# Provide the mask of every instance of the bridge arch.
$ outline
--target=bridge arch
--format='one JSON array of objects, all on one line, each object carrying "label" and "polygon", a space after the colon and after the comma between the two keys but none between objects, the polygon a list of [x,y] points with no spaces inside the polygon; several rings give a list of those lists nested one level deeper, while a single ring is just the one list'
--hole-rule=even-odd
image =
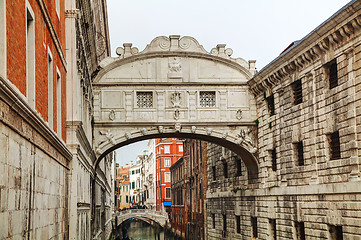
[{"label": "bridge arch", "polygon": [[254,61],[246,61],[240,58],[232,58],[232,49],[225,49],[225,44],[219,44],[208,53],[193,37],[182,37],[174,35],[168,38],[163,36],[155,38],[141,53],[130,44],[124,44],[122,48],[117,49],[118,58],[105,58],[99,66],[99,70],[93,81],[94,111],[94,134],[97,159],[95,163],[95,168],[106,154],[120,147],[137,141],[162,137],[170,137],[199,139],[215,143],[228,148],[240,155],[247,168],[249,177],[254,178],[258,177],[257,143],[257,129],[255,121],[257,117],[254,97],[250,92],[247,82],[255,72]]},{"label": "bridge arch", "polygon": [[134,218],[140,220],[147,222],[147,220],[149,220],[155,223],[164,228],[169,222],[168,216],[167,213],[159,212],[151,210],[145,209],[127,209],[129,210],[122,211],[117,213],[115,217],[117,218],[117,225],[119,226],[130,219]]}]

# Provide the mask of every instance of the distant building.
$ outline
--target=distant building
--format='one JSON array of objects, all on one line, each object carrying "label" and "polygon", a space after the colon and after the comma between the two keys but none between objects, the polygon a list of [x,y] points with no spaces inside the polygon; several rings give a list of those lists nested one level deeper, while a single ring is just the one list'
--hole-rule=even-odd
[{"label": "distant building", "polygon": [[129,208],[130,204],[130,186],[129,171],[130,167],[126,163],[126,167],[117,167],[117,175],[116,182],[117,186],[116,191],[116,204],[117,210],[120,210],[124,208]]},{"label": "distant building", "polygon": [[170,171],[169,169],[172,164],[176,162],[179,158],[183,156],[183,141],[175,138],[161,138],[156,140],[156,186],[156,209],[159,211],[164,211],[168,209],[170,210],[171,204],[171,182]]},{"label": "distant building", "polygon": [[172,208],[171,215],[171,228],[172,232],[178,236],[185,238],[186,226],[184,219],[185,218],[184,195],[185,193],[184,188],[185,184],[185,180],[183,158],[181,158],[170,167],[171,175],[171,199],[172,203],[171,210]]},{"label": "distant building", "polygon": [[143,189],[142,189],[144,204],[147,208],[151,209],[155,209],[156,205],[156,177],[155,179],[156,171],[156,157],[155,146],[156,142],[155,139],[152,139],[148,141],[148,156],[144,159],[143,164]]},{"label": "distant building", "polygon": [[143,160],[148,156],[146,155],[140,155],[137,157],[136,164],[131,166],[130,167],[130,194],[131,206],[135,204],[142,204],[142,200],[141,189],[143,188],[142,177],[142,164]]}]

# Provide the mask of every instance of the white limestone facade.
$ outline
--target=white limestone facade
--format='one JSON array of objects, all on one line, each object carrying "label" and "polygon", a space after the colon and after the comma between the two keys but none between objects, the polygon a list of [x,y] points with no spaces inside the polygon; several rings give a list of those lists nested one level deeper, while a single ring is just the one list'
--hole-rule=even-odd
[{"label": "white limestone facade", "polygon": [[141,173],[142,169],[142,165],[139,158],[138,158],[136,162],[136,164],[130,166],[129,172],[130,186],[130,196],[131,202],[133,205],[136,204],[141,204],[142,199],[141,195],[142,183],[142,177]]},{"label": "white limestone facade", "polygon": [[150,139],[148,142],[148,155],[143,164],[144,179],[143,182],[143,191],[145,198],[144,204],[146,205],[148,209],[155,209],[156,207],[156,178],[155,180],[156,172],[156,164],[155,143],[156,145],[155,139]]}]

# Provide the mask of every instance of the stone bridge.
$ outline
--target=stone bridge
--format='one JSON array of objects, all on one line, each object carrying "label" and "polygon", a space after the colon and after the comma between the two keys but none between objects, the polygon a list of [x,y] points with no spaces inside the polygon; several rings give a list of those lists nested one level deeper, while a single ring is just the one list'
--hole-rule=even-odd
[{"label": "stone bridge", "polygon": [[219,44],[208,53],[194,38],[186,36],[181,38],[177,35],[166,37],[162,36],[156,38],[141,52],[130,44],[124,44],[122,48],[117,49],[118,58],[109,57],[103,60],[93,81],[94,111],[94,128],[95,146],[97,157],[96,166],[106,154],[124,145],[146,139],[168,137],[199,139],[218,144],[232,150],[240,156],[247,167],[249,179],[255,179],[258,175],[259,164],[257,158],[258,153],[255,98],[250,91],[247,83],[255,73],[255,61],[246,61],[241,58],[232,58],[232,49],[225,48],[225,44]]},{"label": "stone bridge", "polygon": [[125,221],[132,218],[140,219],[145,221],[150,220],[158,224],[162,227],[165,227],[168,222],[169,222],[168,215],[167,213],[152,210],[148,209],[128,209],[130,210],[121,211],[116,213],[114,217],[117,218],[117,222],[118,226],[122,224]]}]

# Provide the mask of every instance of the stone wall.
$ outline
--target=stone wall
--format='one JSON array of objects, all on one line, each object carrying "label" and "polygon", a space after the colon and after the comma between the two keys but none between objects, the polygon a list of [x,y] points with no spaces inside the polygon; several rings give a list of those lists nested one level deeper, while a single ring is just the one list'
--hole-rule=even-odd
[{"label": "stone wall", "polygon": [[[361,38],[360,30],[361,6],[360,1],[353,1],[300,41],[295,44],[248,82],[256,98],[258,117],[258,151],[259,177],[255,184],[249,184],[242,171],[242,176],[233,179],[234,167],[228,167],[228,179],[223,176],[224,162],[232,165],[229,151],[213,145],[209,146],[208,170],[209,186],[207,194],[208,208],[208,225],[209,239],[242,239],[246,238],[271,239],[276,235],[277,239],[342,239],[338,235],[346,239],[361,239],[361,216],[360,207],[361,201],[360,166],[360,134],[361,104],[359,66]],[[216,180],[212,181],[212,162],[216,169]]]},{"label": "stone wall", "polygon": [[16,96],[14,91],[4,84],[8,81],[0,78],[1,87],[0,94],[0,147],[0,239],[12,238],[17,239],[67,239],[68,229],[68,180],[67,176],[69,171],[68,163],[71,157],[70,153],[62,142],[57,141],[57,136],[44,123],[41,117],[37,114]]}]

